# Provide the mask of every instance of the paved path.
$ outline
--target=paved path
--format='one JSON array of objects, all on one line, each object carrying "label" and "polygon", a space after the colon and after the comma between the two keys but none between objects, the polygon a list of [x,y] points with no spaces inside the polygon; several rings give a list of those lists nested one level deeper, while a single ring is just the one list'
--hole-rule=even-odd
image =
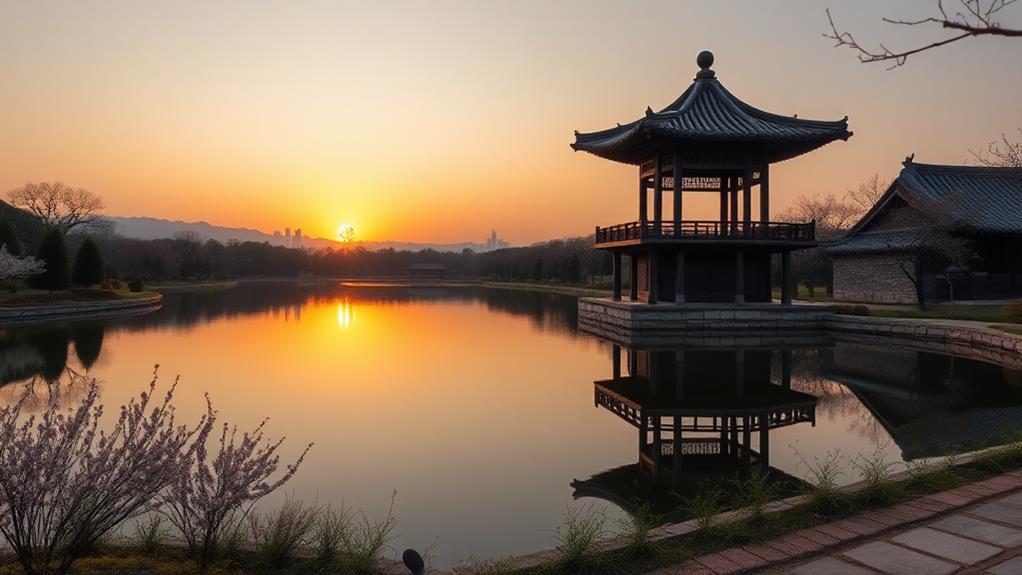
[{"label": "paved path", "polygon": [[787,566],[759,571],[771,574],[790,573],[796,575],[946,575],[954,573],[971,574],[1022,575],[1022,492],[962,509],[951,514],[870,540],[833,550],[827,555]]},{"label": "paved path", "polygon": [[953,573],[971,574],[1022,575],[1022,470],[1015,470],[994,477],[885,508],[873,510],[839,520],[794,531],[762,543],[727,549],[699,556],[682,563],[657,569],[647,575],[733,575],[741,573],[813,575],[945,575]]}]

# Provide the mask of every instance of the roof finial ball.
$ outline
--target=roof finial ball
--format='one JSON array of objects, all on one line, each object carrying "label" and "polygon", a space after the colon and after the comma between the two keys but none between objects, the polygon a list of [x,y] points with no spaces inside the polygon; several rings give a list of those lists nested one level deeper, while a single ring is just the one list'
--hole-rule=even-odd
[{"label": "roof finial ball", "polygon": [[697,63],[701,70],[697,74],[697,78],[713,78],[715,75],[714,71],[710,69],[714,62],[714,57],[712,52],[704,50],[697,55]]}]

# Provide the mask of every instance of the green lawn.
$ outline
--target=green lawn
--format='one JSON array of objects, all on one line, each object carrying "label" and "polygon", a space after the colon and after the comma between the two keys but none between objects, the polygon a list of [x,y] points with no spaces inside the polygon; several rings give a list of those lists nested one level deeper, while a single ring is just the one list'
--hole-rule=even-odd
[{"label": "green lawn", "polygon": [[989,326],[995,329],[1008,333],[1022,336],[1022,325],[1016,324],[1001,324]]},{"label": "green lawn", "polygon": [[[829,301],[833,298],[827,292],[826,287],[815,287],[811,289],[804,285],[800,284],[797,287],[794,299],[798,300],[815,301]],[[781,291],[778,287],[772,290],[773,299],[781,300]]]},{"label": "green lawn", "polygon": [[0,289],[0,307],[13,307],[43,305],[61,305],[143,298],[159,295],[153,291],[132,292],[125,286],[119,289],[73,288],[68,290],[52,291],[27,288],[19,288],[13,292],[9,289]]},{"label": "green lawn", "polygon": [[870,316],[886,317],[968,320],[995,323],[1010,323],[1002,305],[960,305],[940,304],[923,310],[910,306],[870,306]]}]

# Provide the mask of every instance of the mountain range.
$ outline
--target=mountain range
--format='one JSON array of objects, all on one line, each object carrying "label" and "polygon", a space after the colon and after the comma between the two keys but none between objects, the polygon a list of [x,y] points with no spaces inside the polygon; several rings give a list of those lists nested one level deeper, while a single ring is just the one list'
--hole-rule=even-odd
[{"label": "mountain range", "polygon": [[[182,233],[193,233],[204,238],[225,242],[233,240],[240,241],[266,242],[275,245],[287,245],[287,238],[253,229],[220,226],[204,222],[188,222],[147,217],[106,216],[105,219],[113,224],[113,231],[121,236],[140,239],[153,239],[172,238]],[[370,241],[357,244],[370,250],[391,249],[402,251],[419,251],[429,249],[441,252],[458,252],[468,249],[478,252],[493,250],[492,245],[472,242],[450,243],[425,243],[390,241]],[[343,244],[334,240],[317,237],[302,237],[301,246],[314,249],[331,247],[338,248]]]}]

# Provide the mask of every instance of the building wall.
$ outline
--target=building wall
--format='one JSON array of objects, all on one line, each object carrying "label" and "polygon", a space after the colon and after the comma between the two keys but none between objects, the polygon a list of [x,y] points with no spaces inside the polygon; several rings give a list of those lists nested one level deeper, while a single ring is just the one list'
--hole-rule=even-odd
[{"label": "building wall", "polygon": [[833,297],[835,301],[881,303],[897,303],[914,304],[917,300],[914,285],[905,275],[900,266],[898,258],[884,254],[872,254],[870,255],[842,255],[833,257],[834,291]]}]

